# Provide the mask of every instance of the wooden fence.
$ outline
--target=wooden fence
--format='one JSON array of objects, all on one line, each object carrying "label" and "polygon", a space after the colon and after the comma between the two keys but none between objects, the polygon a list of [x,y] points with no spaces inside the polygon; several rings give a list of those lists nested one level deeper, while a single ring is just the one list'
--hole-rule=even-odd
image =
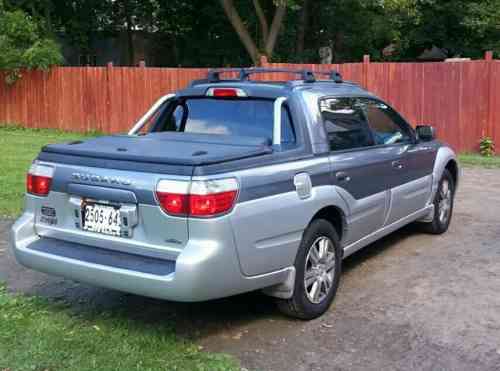
[{"label": "wooden fence", "polygon": [[[104,132],[114,132],[127,131],[158,97],[184,87],[192,80],[206,76],[207,69],[175,68],[109,67],[59,67],[45,73],[37,71],[25,72],[22,79],[12,87],[0,82],[0,122],[14,123],[35,128],[52,128],[81,131],[98,130]],[[328,71],[335,68],[348,80],[356,81],[387,101],[397,109],[414,125],[424,123],[437,127],[438,137],[448,142],[458,151],[477,151],[480,139],[485,136],[491,137],[500,145],[500,101],[500,61],[493,60],[488,53],[486,60],[455,63],[371,63],[367,57],[362,63],[332,65],[269,64],[263,59],[263,66],[301,68],[307,67],[315,71]],[[262,79],[283,79],[284,75],[266,74]]]}]

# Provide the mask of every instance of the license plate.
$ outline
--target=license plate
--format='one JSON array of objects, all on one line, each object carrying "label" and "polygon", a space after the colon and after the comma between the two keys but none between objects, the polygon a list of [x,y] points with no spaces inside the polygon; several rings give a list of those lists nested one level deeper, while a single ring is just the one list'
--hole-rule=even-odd
[{"label": "license plate", "polygon": [[121,228],[121,220],[119,207],[94,203],[85,203],[82,207],[82,214],[83,218],[82,223],[82,229],[88,231],[115,236],[120,236]]}]

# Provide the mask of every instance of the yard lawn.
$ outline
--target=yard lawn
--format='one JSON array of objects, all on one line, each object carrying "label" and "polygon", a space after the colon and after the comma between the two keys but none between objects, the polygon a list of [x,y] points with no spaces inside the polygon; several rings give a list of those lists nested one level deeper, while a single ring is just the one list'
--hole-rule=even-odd
[{"label": "yard lawn", "polygon": [[50,303],[42,299],[15,295],[7,293],[4,287],[0,285],[0,370],[24,371],[31,370],[158,370],[187,370],[191,371],[232,370],[239,370],[237,362],[227,356],[202,352],[194,345],[176,338],[167,320],[162,324],[147,324],[142,321],[130,319],[127,315],[117,312],[74,314],[61,304]]},{"label": "yard lawn", "polygon": [[500,156],[485,157],[477,154],[460,154],[459,157],[460,164],[465,167],[471,167],[478,166],[476,167],[495,168],[500,168]]}]

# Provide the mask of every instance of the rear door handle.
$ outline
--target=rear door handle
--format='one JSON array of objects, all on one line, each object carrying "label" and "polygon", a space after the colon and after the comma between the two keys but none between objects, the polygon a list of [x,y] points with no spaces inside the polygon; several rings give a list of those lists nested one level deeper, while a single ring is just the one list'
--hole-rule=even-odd
[{"label": "rear door handle", "polygon": [[404,168],[404,166],[402,162],[397,160],[392,162],[392,167],[399,170]]},{"label": "rear door handle", "polygon": [[336,179],[340,182],[349,182],[351,179],[349,175],[345,172],[344,172],[341,171],[336,173]]}]

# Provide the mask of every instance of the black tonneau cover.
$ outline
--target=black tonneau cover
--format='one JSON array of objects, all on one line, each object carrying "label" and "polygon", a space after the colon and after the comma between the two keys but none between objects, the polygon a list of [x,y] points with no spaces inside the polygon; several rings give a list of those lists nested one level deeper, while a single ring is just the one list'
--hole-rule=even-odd
[{"label": "black tonneau cover", "polygon": [[106,136],[83,141],[79,141],[60,144],[47,145],[42,149],[42,153],[50,153],[91,158],[174,165],[182,165],[195,166],[213,164],[262,155],[271,153],[270,140],[266,138],[258,138],[211,134],[202,134],[166,132],[135,136],[121,135]]}]

